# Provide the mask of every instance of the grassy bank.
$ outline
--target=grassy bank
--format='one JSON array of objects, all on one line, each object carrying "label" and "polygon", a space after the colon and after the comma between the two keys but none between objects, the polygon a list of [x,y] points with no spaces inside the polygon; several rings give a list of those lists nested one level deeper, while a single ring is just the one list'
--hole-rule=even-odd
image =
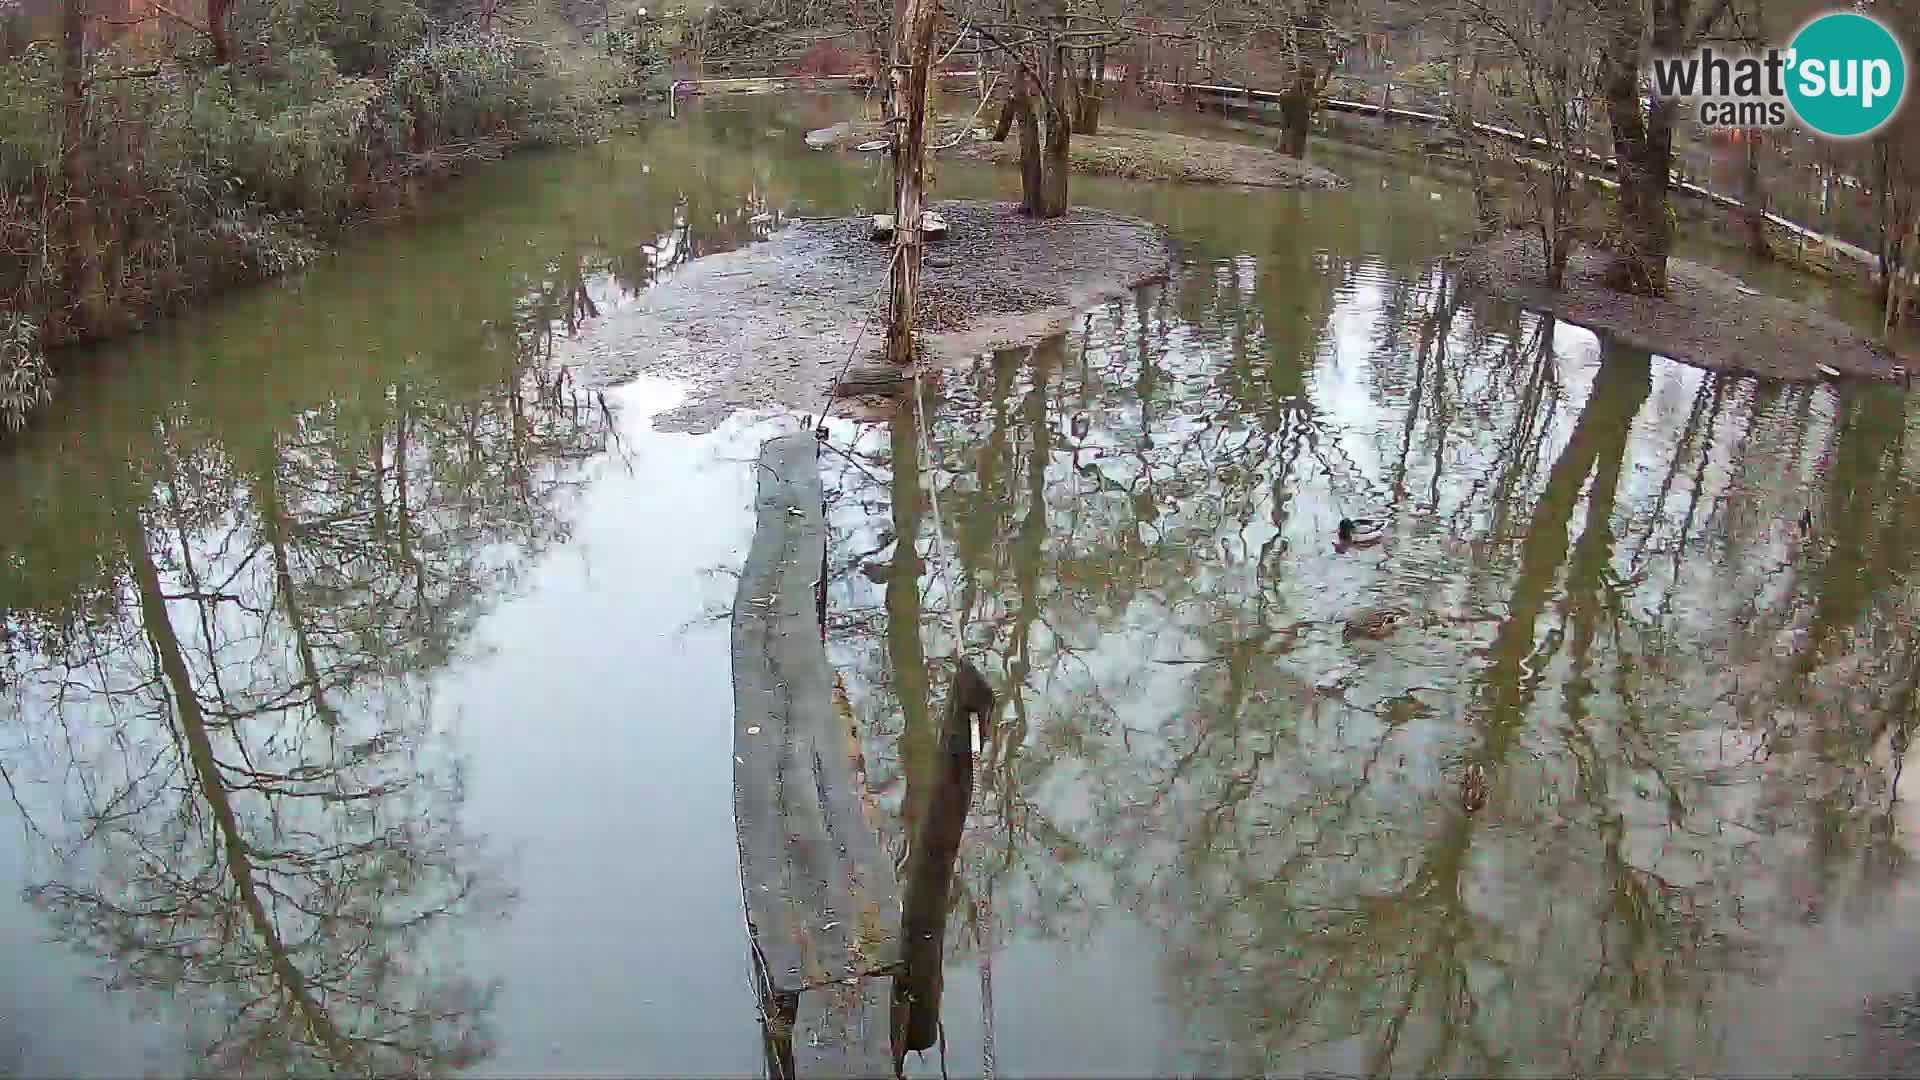
[{"label": "grassy bank", "polygon": [[50,397],[60,348],[128,332],[202,294],[299,269],[367,214],[404,209],[426,196],[435,180],[520,147],[594,139],[608,127],[619,98],[648,67],[632,33],[590,41],[557,18],[521,13],[511,33],[479,26],[455,9],[384,0],[344,17],[331,6],[313,3],[233,11],[224,63],[208,38],[134,33],[75,51],[56,34],[28,40],[0,70],[0,236],[12,257],[0,264],[0,433],[20,427],[31,410]]}]

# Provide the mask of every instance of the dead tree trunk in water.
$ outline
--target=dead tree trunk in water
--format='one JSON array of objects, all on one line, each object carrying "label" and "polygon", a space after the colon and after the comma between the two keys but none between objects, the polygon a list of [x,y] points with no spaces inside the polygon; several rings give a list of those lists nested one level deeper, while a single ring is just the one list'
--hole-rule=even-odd
[{"label": "dead tree trunk in water", "polygon": [[906,365],[913,357],[913,326],[924,240],[920,229],[926,153],[926,118],[933,33],[938,9],[935,0],[908,0],[904,16],[898,23],[894,67],[887,80],[892,103],[888,111],[893,146],[895,203],[894,254],[890,268],[890,317],[886,351],[889,362]]},{"label": "dead tree trunk in water", "polygon": [[958,657],[939,740],[931,765],[934,782],[925,820],[915,823],[907,860],[902,907],[904,973],[894,979],[890,1023],[897,1076],[907,1051],[931,1049],[936,1043],[943,985],[944,941],[960,847],[973,790],[975,765],[968,720],[977,728],[983,748],[989,743],[995,698],[989,684],[970,662]]}]

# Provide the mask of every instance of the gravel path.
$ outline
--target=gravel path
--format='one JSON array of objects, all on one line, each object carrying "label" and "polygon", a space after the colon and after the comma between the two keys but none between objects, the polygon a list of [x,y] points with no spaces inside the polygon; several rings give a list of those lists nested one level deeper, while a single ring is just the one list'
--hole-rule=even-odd
[{"label": "gravel path", "polygon": [[1461,267],[1464,283],[1499,298],[1550,312],[1569,322],[1604,333],[1624,343],[1706,369],[1790,380],[1822,379],[1817,365],[1824,364],[1848,376],[1887,378],[1895,361],[1879,344],[1839,320],[1806,305],[1752,290],[1730,275],[1680,258],[1669,259],[1669,291],[1664,299],[1634,296],[1609,289],[1602,280],[1607,258],[1603,252],[1578,251],[1569,262],[1563,290],[1552,291],[1543,286],[1544,266],[1538,237],[1510,231],[1470,254]]},{"label": "gravel path", "polygon": [[[645,374],[679,377],[693,386],[688,402],[655,422],[663,430],[707,431],[736,409],[781,406],[816,412],[853,354],[852,384],[875,385],[896,374],[880,357],[890,245],[870,241],[867,217],[798,222],[759,244],[697,260],[586,330],[569,358],[585,383],[607,385]],[[1026,345],[1064,330],[1088,307],[1166,275],[1172,257],[1163,230],[1140,219],[1079,207],[1060,220],[1038,222],[1020,214],[1014,204],[949,201],[933,205],[950,223],[949,239],[929,245],[917,315],[922,356],[931,364],[960,364],[993,349]]]}]

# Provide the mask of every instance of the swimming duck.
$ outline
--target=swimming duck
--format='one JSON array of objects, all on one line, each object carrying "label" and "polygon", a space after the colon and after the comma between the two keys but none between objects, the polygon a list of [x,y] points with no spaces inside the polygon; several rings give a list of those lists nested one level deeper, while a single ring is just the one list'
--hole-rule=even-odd
[{"label": "swimming duck", "polygon": [[1379,607],[1350,616],[1345,622],[1343,630],[1343,641],[1357,638],[1383,639],[1408,617],[1406,611],[1392,607]]},{"label": "swimming duck", "polygon": [[1338,527],[1339,545],[1343,547],[1363,547],[1377,544],[1385,540],[1385,523],[1369,519],[1357,519],[1341,518]]},{"label": "swimming duck", "polygon": [[1463,809],[1469,814],[1476,813],[1486,805],[1488,799],[1489,787],[1485,771],[1482,765],[1475,763],[1467,766],[1461,779],[1461,796]]}]

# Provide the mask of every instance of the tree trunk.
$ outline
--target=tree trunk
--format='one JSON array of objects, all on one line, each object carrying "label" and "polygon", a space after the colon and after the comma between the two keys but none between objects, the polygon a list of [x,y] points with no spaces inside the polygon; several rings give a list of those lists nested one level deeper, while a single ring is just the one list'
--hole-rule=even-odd
[{"label": "tree trunk", "polygon": [[1072,129],[1069,105],[1072,83],[1068,50],[1064,45],[1055,44],[1051,63],[1052,89],[1045,135],[1045,155],[1037,217],[1052,218],[1063,216],[1068,210],[1069,186],[1070,144]]},{"label": "tree trunk", "polygon": [[63,244],[64,292],[70,307],[64,337],[79,338],[100,330],[105,320],[105,298],[100,266],[93,201],[93,162],[88,116],[87,0],[64,0],[61,11],[62,143],[60,161],[62,200],[56,216],[58,240]]},{"label": "tree trunk", "polygon": [[213,52],[214,65],[226,65],[230,60],[230,43],[227,22],[233,0],[207,0],[208,33]]},{"label": "tree trunk", "polygon": [[[1006,57],[1006,71],[1010,89],[1008,98],[1002,107],[994,130],[993,141],[1004,142],[1026,101],[1023,71],[1019,57],[1009,51]],[[1010,21],[1014,15],[1012,0],[1004,0],[1002,14]],[[984,68],[984,56],[983,52],[980,66]],[[985,40],[976,35],[976,41]]]},{"label": "tree trunk", "polygon": [[[1475,242],[1483,241],[1498,231],[1501,223],[1499,211],[1491,184],[1484,141],[1475,125],[1481,74],[1482,52],[1477,42],[1471,46],[1472,58],[1469,68],[1466,60],[1467,42],[1464,7],[1463,2],[1456,7],[1455,32],[1456,49],[1452,77],[1456,88],[1451,96],[1452,122],[1466,152],[1476,211]],[[1460,76],[1464,69],[1467,73],[1464,79]]]},{"label": "tree trunk", "polygon": [[893,123],[895,209],[894,254],[890,270],[890,317],[887,341],[887,359],[894,364],[909,364],[913,355],[913,326],[923,246],[921,218],[926,150],[926,118],[932,42],[938,8],[935,0],[908,0],[904,15],[897,23],[896,58],[908,69],[903,81],[896,70],[889,78],[889,90],[897,96],[889,111]]},{"label": "tree trunk", "polygon": [[1766,233],[1766,197],[1762,180],[1761,168],[1762,130],[1750,128],[1745,134],[1746,155],[1743,198],[1749,250],[1760,257],[1771,257],[1771,252]]},{"label": "tree trunk", "polygon": [[1012,74],[1010,84],[1016,88],[1000,108],[992,137],[993,142],[1004,142],[1009,135],[1020,108],[1019,93],[1018,89],[1022,82],[1022,76],[1017,67]]},{"label": "tree trunk", "polygon": [[[1667,286],[1667,262],[1673,241],[1668,202],[1671,179],[1674,98],[1656,98],[1647,109],[1641,104],[1641,30],[1644,18],[1638,5],[1627,5],[1610,12],[1613,22],[1601,52],[1601,78],[1619,170],[1617,197],[1617,242],[1606,278],[1612,288],[1640,295],[1663,296]],[[1690,3],[1686,0],[1652,0],[1653,44],[1655,54],[1679,54],[1684,40]]]},{"label": "tree trunk", "polygon": [[1076,115],[1073,126],[1075,132],[1081,134],[1097,134],[1104,97],[1106,62],[1104,45],[1083,51],[1083,82],[1078,94]]},{"label": "tree trunk", "polygon": [[1281,103],[1282,125],[1281,149],[1283,153],[1303,160],[1306,156],[1313,109],[1313,80],[1311,70],[1302,66],[1296,68],[1295,80],[1282,97]]},{"label": "tree trunk", "polygon": [[1020,132],[1020,169],[1022,181],[1022,208],[1027,214],[1038,217],[1042,215],[1043,166],[1039,124],[1029,76],[1022,67],[1016,74],[1012,103]]},{"label": "tree trunk", "polygon": [[1617,195],[1617,241],[1607,279],[1612,288],[1640,295],[1660,296],[1665,294],[1667,259],[1671,246],[1671,232],[1667,215],[1671,156],[1671,105],[1658,101],[1650,111],[1641,108],[1638,59],[1622,59],[1619,53],[1603,55],[1604,85],[1619,172]]},{"label": "tree trunk", "polygon": [[1903,224],[1895,226],[1899,239],[1893,244],[1891,257],[1883,259],[1883,289],[1885,300],[1883,312],[1883,334],[1889,336],[1906,321],[1912,301],[1910,285],[1906,277],[1909,256],[1920,243],[1920,217],[1915,217]]}]

